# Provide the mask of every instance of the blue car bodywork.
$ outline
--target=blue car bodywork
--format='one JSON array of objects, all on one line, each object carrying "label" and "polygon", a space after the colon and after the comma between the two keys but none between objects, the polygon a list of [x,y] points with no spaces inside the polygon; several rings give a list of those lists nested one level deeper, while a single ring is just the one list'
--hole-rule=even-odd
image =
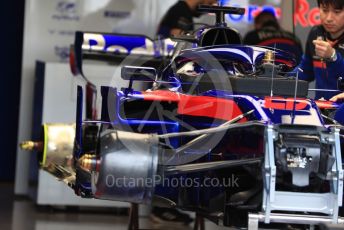
[{"label": "blue car bodywork", "polygon": [[[226,12],[244,14],[242,9],[232,8],[210,7],[210,11],[217,13],[217,25],[201,29],[192,36],[178,38],[191,44],[192,49],[180,49],[180,43],[174,49],[173,57],[169,56],[170,50],[169,42],[153,41],[143,36],[77,33],[71,60],[72,73],[80,74],[87,80],[82,69],[82,59],[90,57],[108,60],[118,55],[139,57],[144,66],[122,66],[121,78],[128,80],[128,87],[123,89],[106,86],[101,87],[102,104],[100,120],[96,119],[94,109],[95,87],[89,81],[84,95],[82,88],[78,86],[78,97],[75,140],[73,157],[75,178],[70,184],[78,195],[85,197],[176,207],[196,212],[214,221],[229,226],[256,228],[259,222],[285,222],[285,218],[294,223],[311,224],[325,222],[338,223],[340,219],[338,215],[343,193],[343,175],[340,142],[340,126],[321,113],[320,109],[335,109],[339,107],[338,103],[316,101],[307,98],[308,82],[299,81],[296,72],[291,78],[284,75],[296,66],[295,58],[286,52],[265,47],[241,45],[241,37],[234,29],[226,27],[222,20]],[[148,87],[142,91],[133,87],[134,81],[148,82]],[[86,97],[86,120],[82,120],[83,98]],[[152,59],[160,64],[154,68],[148,65]]]}]

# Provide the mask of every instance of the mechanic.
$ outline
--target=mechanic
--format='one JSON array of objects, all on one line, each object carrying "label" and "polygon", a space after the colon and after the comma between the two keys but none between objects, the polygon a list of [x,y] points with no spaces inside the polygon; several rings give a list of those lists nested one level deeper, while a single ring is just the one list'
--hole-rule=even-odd
[{"label": "mechanic", "polygon": [[299,78],[303,80],[311,81],[315,80],[317,89],[325,89],[323,90],[316,91],[315,99],[319,99],[322,98],[328,100],[334,96],[335,96],[336,92],[326,91],[326,89],[335,90],[337,89],[337,79],[344,75],[344,61],[343,57],[344,53],[344,0],[318,0],[318,4],[320,11],[320,18],[321,24],[312,28],[308,36],[306,47],[306,51],[299,66],[295,70],[299,68],[303,70],[299,72]]},{"label": "mechanic", "polygon": [[258,14],[254,19],[254,30],[247,33],[244,39],[244,44],[251,45],[256,45],[267,46],[283,50],[290,52],[294,54],[298,64],[300,61],[303,53],[302,46],[300,41],[293,33],[283,30],[280,26],[275,15],[275,13],[270,10],[264,10]]},{"label": "mechanic", "polygon": [[167,12],[163,18],[160,23],[157,31],[157,35],[163,38],[169,37],[172,35],[179,35],[186,31],[190,31],[194,30],[193,17],[197,17],[201,16],[201,13],[197,12],[197,8],[199,4],[211,5],[217,3],[217,0],[185,0],[183,1],[179,1],[170,8]]}]

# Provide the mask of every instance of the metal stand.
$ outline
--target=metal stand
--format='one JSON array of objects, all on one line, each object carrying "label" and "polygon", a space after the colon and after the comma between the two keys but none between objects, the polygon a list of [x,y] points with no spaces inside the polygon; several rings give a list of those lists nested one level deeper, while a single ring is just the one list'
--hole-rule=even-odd
[{"label": "metal stand", "polygon": [[[334,222],[330,216],[325,216],[305,215],[287,214],[269,213],[270,223],[276,223],[297,224],[308,224],[311,226],[321,224],[319,223],[330,224]],[[249,215],[248,222],[248,230],[258,230],[259,221],[260,222],[264,222],[266,215],[263,213],[254,214],[250,213]],[[338,224],[344,224],[344,218],[340,217],[337,221]]]},{"label": "metal stand", "polygon": [[131,206],[129,216],[129,221],[128,230],[138,230],[139,228],[139,221],[138,208],[138,204],[132,203],[131,202]]},{"label": "metal stand", "polygon": [[[264,181],[263,202],[262,212],[253,214],[249,213],[248,224],[248,230],[257,230],[259,222],[272,223],[302,224],[313,225],[324,223],[340,224],[344,222],[344,218],[338,216],[338,208],[342,205],[343,189],[343,172],[340,146],[339,133],[339,129],[333,129],[329,135],[321,132],[317,133],[322,141],[332,145],[332,156],[334,160],[331,171],[327,174],[331,190],[327,193],[308,193],[285,191],[279,191],[275,190],[277,170],[275,163],[274,142],[278,137],[282,130],[276,131],[273,126],[269,125],[265,134],[265,156],[263,176]],[[296,212],[311,213],[321,213],[326,215],[318,216],[309,214],[297,215]],[[285,213],[277,213],[281,211],[290,212],[289,214]],[[303,130],[297,130],[299,133]]]},{"label": "metal stand", "polygon": [[197,213],[196,214],[196,215],[194,227],[193,229],[196,230],[205,230],[205,226],[204,217],[201,215]]}]

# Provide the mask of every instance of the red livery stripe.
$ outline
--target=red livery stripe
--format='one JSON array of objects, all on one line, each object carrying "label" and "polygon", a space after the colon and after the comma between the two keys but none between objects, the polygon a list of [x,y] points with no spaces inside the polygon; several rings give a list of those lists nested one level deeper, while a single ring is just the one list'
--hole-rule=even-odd
[{"label": "red livery stripe", "polygon": [[338,109],[339,107],[340,106],[336,103],[330,101],[316,100],[315,103],[316,103],[318,108],[321,109]]},{"label": "red livery stripe", "polygon": [[[147,92],[143,92],[143,96],[144,100],[159,101],[172,101],[178,103],[178,114],[185,115],[196,116],[200,116],[213,118],[225,120],[230,120],[243,113],[238,106],[232,99],[227,99],[205,96],[198,96],[188,95],[162,90],[156,90],[158,91]],[[244,122],[248,119],[243,118],[240,122]]]}]

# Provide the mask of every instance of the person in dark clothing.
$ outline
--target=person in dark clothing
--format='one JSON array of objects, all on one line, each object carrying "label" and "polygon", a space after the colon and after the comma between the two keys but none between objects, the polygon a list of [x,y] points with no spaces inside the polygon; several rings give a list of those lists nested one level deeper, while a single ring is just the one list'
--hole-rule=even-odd
[{"label": "person in dark clothing", "polygon": [[179,35],[185,31],[191,31],[194,29],[193,22],[193,17],[197,17],[201,15],[197,10],[198,5],[203,4],[209,5],[213,4],[217,2],[217,0],[187,0],[183,1],[179,1],[170,8],[167,12],[163,18],[160,23],[157,31],[157,35],[164,38],[169,37],[172,35]]},{"label": "person in dark clothing", "polygon": [[300,62],[303,53],[302,46],[300,41],[293,33],[283,30],[278,23],[277,19],[272,11],[264,10],[255,17],[254,22],[255,30],[248,32],[244,38],[244,44],[251,45],[255,45],[266,46],[287,51],[295,55],[295,57],[298,63]]},{"label": "person in dark clothing", "polygon": [[326,89],[335,90],[337,89],[337,79],[344,76],[344,71],[344,0],[318,0],[318,4],[320,9],[320,17],[321,25],[314,26],[309,33],[306,45],[306,51],[298,68],[303,69],[299,73],[299,79],[304,80],[311,81],[315,80],[317,89],[323,89],[316,92],[315,99],[319,99],[322,98],[328,100],[338,93],[331,91],[326,91]]}]

